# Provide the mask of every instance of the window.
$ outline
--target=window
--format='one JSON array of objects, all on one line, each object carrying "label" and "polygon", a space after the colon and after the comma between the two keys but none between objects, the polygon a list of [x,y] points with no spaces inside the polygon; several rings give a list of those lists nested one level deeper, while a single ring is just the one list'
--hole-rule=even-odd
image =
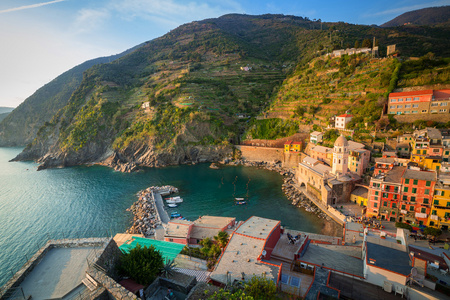
[{"label": "window", "polygon": [[402,105],[397,105],[398,110],[400,108],[402,108]]},{"label": "window", "polygon": [[413,114],[418,113],[418,111],[412,111]]},{"label": "window", "polygon": [[398,101],[396,100],[398,99],[392,99],[389,101],[394,102]]},{"label": "window", "polygon": [[439,205],[439,200],[434,200],[433,203],[433,205]]},{"label": "window", "polygon": [[393,197],[394,200],[397,200],[398,196],[397,194],[394,194]]},{"label": "window", "polygon": [[421,213],[426,213],[426,208],[421,208]]},{"label": "window", "polygon": [[377,203],[374,203],[374,208],[377,208]]},{"label": "window", "polygon": [[383,193],[383,198],[388,198],[388,194],[387,193]]},{"label": "window", "polygon": [[449,155],[450,153],[450,151],[445,151],[445,155]]},{"label": "window", "polygon": [[402,205],[401,208],[403,210],[405,210],[406,209],[406,205]]},{"label": "window", "polygon": [[383,206],[387,207],[387,201],[384,201],[383,204]]},{"label": "window", "polygon": [[404,187],[404,192],[408,192],[408,187]]},{"label": "window", "polygon": [[417,193],[417,188],[412,188],[412,193],[415,193],[413,194]]},{"label": "window", "polygon": [[394,105],[390,106],[390,109],[395,109],[396,107],[397,106]]},{"label": "window", "polygon": [[438,153],[439,151],[439,149],[433,149],[433,153]]},{"label": "window", "polygon": [[411,101],[413,99],[409,98],[406,98],[405,102],[406,101]]},{"label": "window", "polygon": [[412,211],[414,211],[414,206],[410,206],[409,210]]},{"label": "window", "polygon": [[399,98],[398,101],[399,102],[403,102],[403,98]]},{"label": "window", "polygon": [[411,202],[415,202],[416,198],[417,197],[411,196],[410,199]]},{"label": "window", "polygon": [[446,207],[450,207],[450,202],[447,202],[447,203]]},{"label": "window", "polygon": [[379,193],[378,191],[377,191],[375,191],[375,195],[377,195],[378,197]]},{"label": "window", "polygon": [[404,114],[409,114],[411,112],[409,111],[404,111]]},{"label": "window", "polygon": [[397,206],[395,202],[393,203],[392,204],[392,208],[396,208]]},{"label": "window", "polygon": [[427,195],[431,194],[430,193],[430,190],[429,189],[425,189],[425,190],[424,194]]},{"label": "window", "polygon": [[402,200],[405,201],[409,200],[408,199],[406,195],[403,195],[403,196]]},{"label": "window", "polygon": [[442,106],[447,106],[447,102],[443,102],[439,105]]},{"label": "window", "polygon": [[418,97],[414,97],[413,100],[415,101],[419,101],[421,99]]},{"label": "window", "polygon": [[439,103],[431,103],[431,107],[439,106]]},{"label": "window", "polygon": [[437,110],[431,110],[431,113],[437,113]]},{"label": "window", "polygon": [[434,221],[430,221],[429,225],[430,223],[430,226],[434,226]]},{"label": "window", "polygon": [[[410,182],[410,180],[409,179],[405,179],[405,184],[409,184]],[[419,152],[418,154],[420,154]],[[419,150],[418,149],[418,151],[419,151]]]},{"label": "window", "polygon": [[405,108],[411,108],[411,104],[407,104],[406,103]]},{"label": "window", "polygon": [[418,108],[418,104],[413,104],[412,107],[414,108]]},{"label": "window", "polygon": [[426,108],[425,110],[420,111],[423,113],[427,113],[427,112]]},{"label": "window", "polygon": [[428,198],[424,198],[423,200],[423,204],[429,204],[429,199]]},{"label": "window", "polygon": [[[418,180],[416,178],[413,182],[413,185],[417,185],[418,184]],[[424,154],[425,154],[425,153],[424,152]]]},{"label": "window", "polygon": [[436,210],[432,210],[431,214],[433,215],[437,215],[437,211]]},{"label": "window", "polygon": [[439,112],[446,112],[448,110],[446,109],[440,109]]},{"label": "window", "polygon": [[429,187],[431,186],[431,181],[426,181],[426,186]]}]

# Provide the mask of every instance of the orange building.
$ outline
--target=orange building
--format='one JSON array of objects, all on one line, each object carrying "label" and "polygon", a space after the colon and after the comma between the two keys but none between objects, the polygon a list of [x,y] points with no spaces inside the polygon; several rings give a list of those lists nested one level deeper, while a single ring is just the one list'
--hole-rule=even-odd
[{"label": "orange building", "polygon": [[441,90],[425,90],[404,92],[390,93],[388,103],[388,114],[395,114],[399,115],[406,114],[429,114],[434,113],[447,114],[449,113],[450,89],[445,89]]}]

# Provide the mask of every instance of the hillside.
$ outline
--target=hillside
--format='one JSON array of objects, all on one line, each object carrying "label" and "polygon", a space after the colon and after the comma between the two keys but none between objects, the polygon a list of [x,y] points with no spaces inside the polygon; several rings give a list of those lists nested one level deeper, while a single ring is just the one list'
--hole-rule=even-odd
[{"label": "hillside", "polygon": [[63,73],[47,84],[40,88],[22,103],[2,120],[0,117],[0,146],[23,146],[31,142],[36,136],[38,129],[48,121],[62,108],[67,104],[73,92],[77,89],[81,82],[83,77],[83,72],[95,65],[113,61],[134,50],[139,45],[122,53],[115,55],[93,59],[85,62]]},{"label": "hillside", "polygon": [[[314,104],[318,119],[307,111],[299,122],[326,120],[327,115],[320,116],[320,111],[329,113],[357,105],[362,108],[368,107],[373,121],[379,116],[378,97],[388,89],[392,74],[396,70],[395,61],[391,59],[372,60],[365,57],[346,57],[343,62],[321,60],[327,49],[336,49],[338,40],[343,44],[371,38],[374,34],[381,43],[407,44],[401,51],[409,55],[423,55],[428,50],[422,46],[424,42],[437,43],[435,55],[448,55],[450,42],[445,36],[446,28],[419,31],[412,33],[340,23],[323,24],[323,30],[319,29],[321,23],[294,16],[272,15],[255,16],[241,15],[227,15],[222,17],[183,25],[163,36],[147,43],[135,51],[110,63],[97,65],[86,71],[79,87],[72,95],[67,105],[39,130],[37,138],[18,156],[18,160],[34,159],[42,163],[42,167],[66,166],[94,162],[101,162],[121,170],[132,170],[139,166],[160,166],[190,162],[215,161],[231,155],[233,143],[237,143],[256,116],[264,114],[269,107],[269,114],[278,114],[277,106],[288,105],[291,112],[301,104],[305,110]],[[338,109],[326,106],[322,109],[317,101],[328,102],[342,101]],[[316,94],[313,90],[302,90],[309,84],[327,90]],[[312,103],[295,102],[299,96]],[[293,127],[289,125],[281,131],[288,133]],[[147,102],[150,108],[144,110],[141,105]],[[290,117],[281,114],[274,117]],[[368,114],[362,110],[361,115]]]},{"label": "hillside", "polygon": [[381,25],[381,27],[394,27],[404,25],[429,25],[448,24],[450,21],[450,6],[444,6],[440,7],[433,7],[416,10],[405,13]]},{"label": "hillside", "polygon": [[0,122],[12,111],[15,109],[11,107],[0,107]]}]

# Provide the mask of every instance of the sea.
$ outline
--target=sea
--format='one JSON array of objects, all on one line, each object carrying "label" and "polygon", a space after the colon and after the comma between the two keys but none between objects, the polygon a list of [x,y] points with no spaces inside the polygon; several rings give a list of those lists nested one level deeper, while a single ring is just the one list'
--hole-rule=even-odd
[{"label": "sea", "polygon": [[[148,187],[159,185],[172,185],[180,189],[179,195],[185,200],[179,207],[167,211],[171,212],[176,211],[188,220],[194,220],[202,215],[225,216],[235,217],[239,220],[245,220],[254,215],[281,221],[283,227],[319,234],[324,221],[300,208],[293,207],[280,188],[284,182],[282,176],[275,172],[252,167],[236,166],[225,166],[218,169],[211,169],[208,164],[186,165],[161,168],[145,168],[142,172],[128,173],[121,173],[102,166],[81,166],[37,171],[37,164],[33,162],[8,162],[21,152],[22,148],[0,148],[0,287],[49,239],[109,236],[126,231],[132,221],[132,214],[127,210],[137,199],[136,193]],[[248,205],[234,205],[234,197],[248,197]]]}]

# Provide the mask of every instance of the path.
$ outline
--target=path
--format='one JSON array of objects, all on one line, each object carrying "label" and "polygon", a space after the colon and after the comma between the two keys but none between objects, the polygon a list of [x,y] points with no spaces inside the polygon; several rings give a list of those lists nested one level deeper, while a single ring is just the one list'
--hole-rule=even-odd
[{"label": "path", "polygon": [[165,232],[165,227],[170,220],[166,210],[165,211],[163,200],[161,194],[157,192],[152,191],[152,196],[154,200],[159,219],[162,223],[156,227],[155,230],[155,239],[163,241]]}]

